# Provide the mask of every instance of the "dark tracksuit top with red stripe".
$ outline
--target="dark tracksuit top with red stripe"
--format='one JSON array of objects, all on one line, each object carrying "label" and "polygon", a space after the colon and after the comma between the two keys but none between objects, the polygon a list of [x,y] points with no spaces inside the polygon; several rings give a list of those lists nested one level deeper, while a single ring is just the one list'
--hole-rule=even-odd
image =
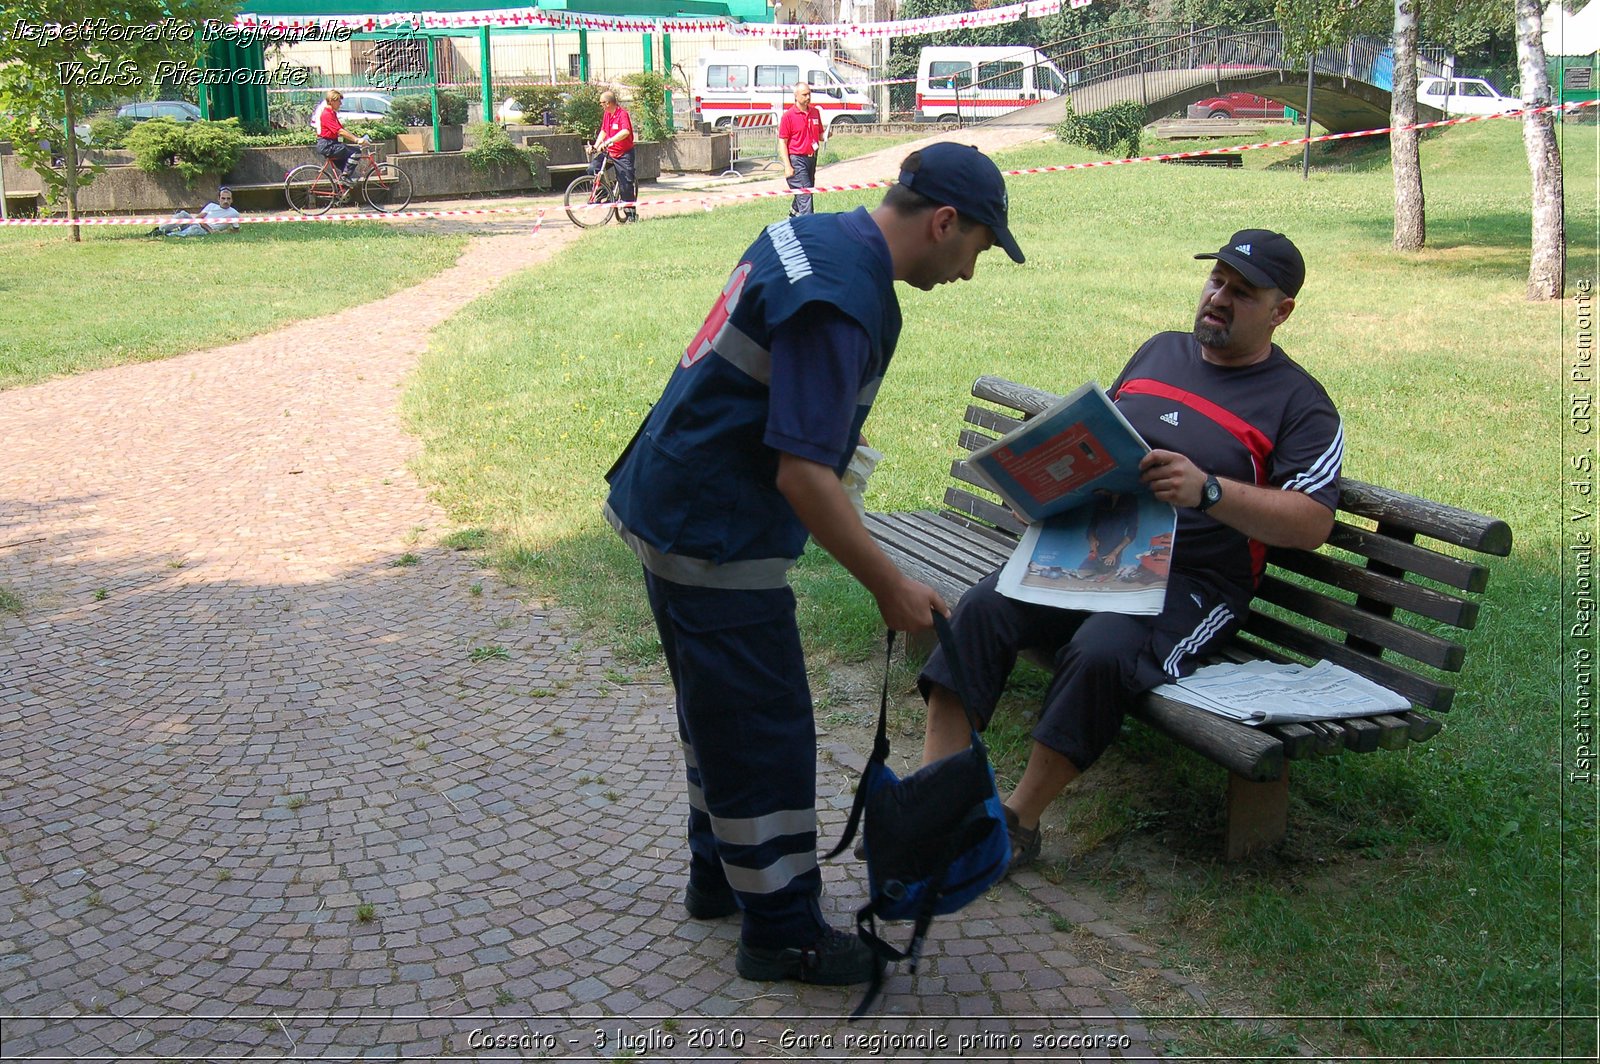
[{"label": "dark tracksuit top with red stripe", "polygon": [[[1181,452],[1207,473],[1226,479],[1302,492],[1331,508],[1336,509],[1344,440],[1341,421],[1332,400],[1313,376],[1273,345],[1267,359],[1246,367],[1223,367],[1204,361],[1199,343],[1189,334],[1166,332],[1150,338],[1130,360],[1109,391],[1119,409],[1152,448]],[[1179,508],[1172,568],[1229,587],[1247,599],[1260,581],[1266,547],[1194,508]]]}]

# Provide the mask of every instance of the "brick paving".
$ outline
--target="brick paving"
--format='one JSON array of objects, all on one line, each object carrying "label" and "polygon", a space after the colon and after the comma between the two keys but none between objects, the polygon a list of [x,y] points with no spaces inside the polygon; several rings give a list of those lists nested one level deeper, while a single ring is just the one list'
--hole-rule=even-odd
[{"label": "brick paving", "polygon": [[[7,1059],[618,1059],[934,1057],[1072,1059],[1080,1052],[1033,1039],[1098,1037],[1086,1059],[1155,1056],[1160,1041],[1119,989],[1133,972],[1200,993],[1069,890],[1026,872],[937,927],[918,975],[894,972],[876,1017],[849,1025],[855,992],[746,983],[731,971],[738,921],[694,922],[683,913],[682,782],[668,686],[619,675],[607,652],[573,640],[559,612],[521,599],[439,539],[451,526],[406,468],[418,445],[401,427],[396,399],[429,329],[509,274],[553,253],[577,233],[551,224],[534,240],[522,225],[474,240],[451,271],[385,300],[218,349],[0,393],[0,585],[24,596],[26,612],[0,616],[0,1052]],[[838,835],[861,757],[834,748],[819,759],[823,838]],[[858,864],[826,864],[825,908],[842,925],[865,892]],[[1069,924],[1096,942],[1095,958],[1075,954]]]}]

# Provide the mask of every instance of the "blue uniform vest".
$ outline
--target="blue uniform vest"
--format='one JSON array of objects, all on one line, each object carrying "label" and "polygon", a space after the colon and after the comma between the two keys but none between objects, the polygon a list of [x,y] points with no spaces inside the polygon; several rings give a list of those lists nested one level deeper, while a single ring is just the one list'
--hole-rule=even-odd
[{"label": "blue uniform vest", "polygon": [[901,318],[885,250],[848,231],[870,232],[871,241],[882,241],[863,208],[850,215],[828,214],[791,218],[768,227],[743,256],[702,328],[687,348],[662,396],[610,473],[606,516],[651,572],[675,583],[724,588],[766,588],[784,586],[786,571],[803,549],[808,533],[776,486],[779,453],[763,442],[770,396],[771,342],[774,331],[808,303],[827,303],[860,324],[869,338],[871,357],[860,388],[848,446],[837,456],[836,471],[843,473],[898,340]]}]

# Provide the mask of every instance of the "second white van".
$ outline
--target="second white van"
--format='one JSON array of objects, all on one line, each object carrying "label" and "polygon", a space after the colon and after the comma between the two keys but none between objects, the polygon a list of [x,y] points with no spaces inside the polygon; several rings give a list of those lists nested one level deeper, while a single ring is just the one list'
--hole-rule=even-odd
[{"label": "second white van", "polygon": [[820,110],[825,129],[839,122],[865,123],[878,121],[874,102],[859,89],[845,82],[836,70],[817,52],[798,50],[754,49],[746,50],[709,50],[699,55],[692,90],[693,120],[716,128],[732,125],[739,116],[770,116],[775,123],[792,99],[793,86],[803,81],[812,87],[812,103]]},{"label": "second white van", "polygon": [[980,120],[995,117],[1060,95],[1066,91],[1066,80],[1045,54],[1031,47],[990,46],[934,46],[921,49],[916,90],[916,121]]}]

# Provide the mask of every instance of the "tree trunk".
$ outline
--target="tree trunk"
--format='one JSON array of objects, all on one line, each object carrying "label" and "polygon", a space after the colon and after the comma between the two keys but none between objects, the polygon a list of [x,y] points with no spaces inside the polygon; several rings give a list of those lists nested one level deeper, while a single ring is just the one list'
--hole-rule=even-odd
[{"label": "tree trunk", "polygon": [[[1401,131],[1397,128],[1391,135],[1391,160],[1395,191],[1394,248],[1404,251],[1418,250],[1425,244],[1425,211],[1419,148],[1419,132],[1414,129]],[[1393,82],[1391,97],[1391,127],[1407,126],[1416,124],[1417,64],[1418,25],[1415,0],[1395,0]]]},{"label": "tree trunk", "polygon": [[64,85],[63,89],[65,108],[65,150],[63,154],[64,176],[64,196],[68,221],[74,222],[71,226],[71,238],[73,242],[81,242],[81,228],[76,224],[77,214],[76,196],[78,187],[78,146],[75,129],[76,119],[73,87]]},{"label": "tree trunk", "polygon": [[[1560,299],[1564,293],[1565,242],[1561,152],[1554,132],[1555,114],[1547,113],[1524,116],[1523,135],[1532,178],[1532,247],[1526,299],[1534,301]],[[1542,40],[1542,20],[1546,0],[1516,0],[1519,58],[1524,106],[1530,108],[1546,107],[1553,101]]]}]

